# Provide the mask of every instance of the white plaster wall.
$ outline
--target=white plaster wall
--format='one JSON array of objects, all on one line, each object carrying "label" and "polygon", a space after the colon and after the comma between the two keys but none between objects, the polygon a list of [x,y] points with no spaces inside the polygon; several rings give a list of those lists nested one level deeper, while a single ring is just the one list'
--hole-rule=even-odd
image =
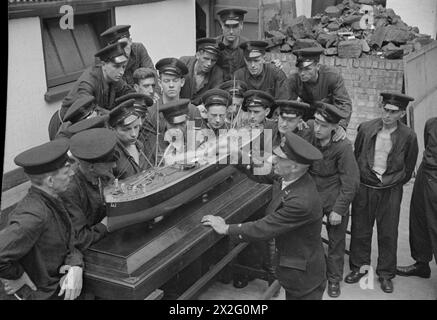
[{"label": "white plaster wall", "polygon": [[297,17],[303,15],[307,17],[307,18],[311,17],[311,10],[312,0],[295,0],[296,2],[296,15]]},{"label": "white plaster wall", "polygon": [[437,0],[387,0],[386,7],[394,10],[396,14],[400,16],[404,22],[411,26],[417,26],[422,34],[426,34],[430,35],[434,39],[436,38],[437,28]]},{"label": "white plaster wall", "polygon": [[160,59],[166,57],[179,57],[185,55],[194,55],[195,49],[195,0],[168,0],[148,4],[118,7],[115,11],[116,19],[116,24],[131,24],[130,30],[133,41],[138,42],[142,42],[146,47],[154,63]]},{"label": "white plaster wall", "polygon": [[7,92],[7,113],[5,139],[4,162],[4,173],[16,168],[13,159],[17,154],[31,147],[48,141],[48,123],[53,112],[57,110],[59,103],[47,104],[43,97],[47,90],[40,24],[40,19],[36,17],[8,20],[8,69]]}]

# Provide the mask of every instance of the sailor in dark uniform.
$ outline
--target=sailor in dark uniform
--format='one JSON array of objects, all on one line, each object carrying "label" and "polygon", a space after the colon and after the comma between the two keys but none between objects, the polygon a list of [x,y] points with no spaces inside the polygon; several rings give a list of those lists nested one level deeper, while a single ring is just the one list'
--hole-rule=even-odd
[{"label": "sailor in dark uniform", "polygon": [[208,90],[202,97],[202,102],[207,111],[206,114],[207,120],[202,122],[202,128],[213,132],[216,137],[220,134],[220,130],[229,130],[230,126],[226,123],[226,119],[227,109],[231,102],[231,98],[228,92],[224,90],[216,88]]},{"label": "sailor in dark uniform", "polygon": [[31,186],[27,194],[17,205],[8,218],[7,224],[0,232],[0,279],[7,295],[15,294],[16,299],[34,300],[51,299],[60,299],[73,300],[79,296],[82,288],[82,270],[84,265],[81,252],[75,245],[76,241],[74,229],[59,194],[67,189],[73,174],[68,162],[67,152],[69,148],[68,139],[58,139],[30,149],[18,155],[13,161],[23,169],[30,179]]},{"label": "sailor in dark uniform", "polygon": [[180,97],[190,99],[192,104],[197,105],[201,104],[201,96],[207,91],[220,85],[224,80],[224,74],[222,69],[216,64],[218,56],[220,52],[219,46],[214,38],[203,38],[196,41],[197,51],[195,56],[185,56],[180,58],[181,61],[187,65],[188,72],[185,76],[185,83],[181,90]]},{"label": "sailor in dark uniform", "polygon": [[307,122],[307,126],[303,126],[303,117],[305,113],[309,110],[310,106],[306,103],[296,101],[292,100],[276,100],[275,103],[277,107],[278,113],[278,120],[277,124],[278,128],[276,135],[273,135],[273,146],[279,145],[282,139],[283,135],[287,132],[292,132],[298,135],[303,138],[308,142],[313,143],[314,137],[314,124],[311,120]]},{"label": "sailor in dark uniform", "polygon": [[275,104],[274,98],[266,92],[259,90],[249,90],[244,93],[244,98],[242,110],[247,113],[248,126],[264,129],[273,129],[277,127],[277,122],[268,118],[269,115],[271,115]]},{"label": "sailor in dark uniform", "polygon": [[156,150],[155,143],[156,145],[156,138],[155,125],[151,122],[149,109],[154,103],[154,101],[150,95],[139,93],[132,93],[120,97],[115,101],[116,105],[120,105],[123,102],[132,99],[134,99],[133,107],[135,108],[141,119],[141,125],[137,140],[141,144],[143,145],[143,151],[145,155],[149,160],[153,160]]},{"label": "sailor in dark uniform", "polygon": [[55,112],[50,121],[49,126],[49,138],[53,140],[58,130],[67,111],[76,100],[82,96],[91,96],[95,98],[94,103],[99,113],[106,113],[114,107],[114,102],[117,97],[136,91],[132,87],[127,84],[122,78],[126,66],[127,60],[124,50],[125,43],[116,43],[103,48],[94,55],[100,59],[101,63],[97,65],[92,66],[84,71],[66,97],[62,101],[61,109]]},{"label": "sailor in dark uniform", "polygon": [[241,9],[226,8],[217,12],[222,29],[223,34],[217,37],[216,39],[218,43],[223,44],[223,48],[216,64],[224,70],[224,79],[225,81],[233,79],[233,75],[236,70],[245,66],[244,59],[243,49],[239,47],[240,44],[249,40],[241,36],[243,25],[244,15],[248,12]]},{"label": "sailor in dark uniform", "polygon": [[425,148],[422,161],[416,176],[410,206],[410,218],[409,237],[411,253],[412,258],[416,261],[412,266],[397,266],[397,274],[403,276],[418,276],[424,278],[429,278],[431,274],[429,263],[432,259],[432,254],[437,263],[437,163],[437,116],[426,121],[424,132],[424,144]]},{"label": "sailor in dark uniform", "polygon": [[142,124],[141,114],[135,106],[135,99],[130,99],[122,102],[110,112],[109,125],[115,132],[117,137],[117,143],[115,149],[117,159],[115,168],[114,169],[114,176],[118,179],[124,179],[140,172],[155,165],[152,164],[153,158],[149,158],[145,155],[143,144],[138,140],[139,134]]},{"label": "sailor in dark uniform", "polygon": [[333,105],[321,102],[315,103],[316,109],[314,124],[315,139],[313,145],[319,149],[323,155],[323,159],[315,161],[310,168],[310,172],[315,182],[322,201],[323,212],[327,219],[328,250],[327,261],[328,295],[331,297],[337,297],[341,294],[340,286],[343,276],[344,259],[346,240],[346,232],[349,220],[349,207],[359,187],[359,170],[354,155],[351,142],[347,139],[334,142],[332,137],[340,120],[345,118],[348,114]]},{"label": "sailor in dark uniform", "polygon": [[131,26],[129,25],[116,25],[111,27],[105,31],[100,35],[107,45],[119,42],[120,43],[126,43],[124,49],[128,58],[128,60],[123,77],[123,78],[129,85],[133,86],[134,84],[133,74],[135,70],[142,67],[154,69],[154,65],[145,47],[142,43],[132,41],[131,36],[129,30]]},{"label": "sailor in dark uniform", "polygon": [[265,53],[268,43],[264,41],[247,41],[239,45],[244,53],[245,66],[239,69],[235,73],[235,79],[243,81],[247,84],[249,91],[251,89],[264,91],[268,93],[276,99],[290,99],[290,92],[286,75],[281,69],[270,63],[265,63]]},{"label": "sailor in dark uniform", "polygon": [[[163,153],[168,144],[164,139],[164,135],[167,128],[167,123],[162,112],[161,111],[162,105],[179,100],[181,90],[185,83],[185,79],[184,76],[188,73],[188,69],[182,61],[176,58],[169,57],[161,59],[157,62],[155,66],[159,73],[159,77],[158,81],[162,91],[162,95],[159,101],[149,108],[149,122],[153,125],[155,134],[155,140],[158,133],[158,149],[159,147],[158,155]],[[189,105],[190,115],[196,112],[196,107]]]},{"label": "sailor in dark uniform", "polygon": [[266,176],[249,176],[254,180],[264,183],[273,183],[276,192],[267,209],[265,217],[255,221],[237,224],[227,224],[222,217],[209,215],[204,216],[201,221],[204,225],[212,227],[217,233],[230,236],[239,241],[254,241],[275,238],[278,255],[276,271],[277,278],[285,291],[286,299],[321,300],[326,284],[326,265],[321,236],[322,216],[321,202],[314,182],[308,172],[309,167],[313,161],[322,159],[322,154],[315,147],[291,132],[286,132],[283,144],[274,149],[273,163],[274,173]]},{"label": "sailor in dark uniform", "polygon": [[310,111],[304,116],[304,120],[313,119],[315,110],[313,103],[316,101],[323,101],[334,105],[348,114],[347,118],[340,122],[339,131],[344,131],[343,133],[337,132],[337,136],[334,137],[334,142],[344,137],[344,133],[349,123],[352,112],[352,102],[344,84],[342,76],[334,68],[324,65],[319,64],[320,56],[323,52],[323,48],[312,48],[305,48],[292,52],[297,56],[296,61],[297,72],[292,74],[289,79],[290,98],[294,100],[300,98],[303,102],[308,103],[311,107]]},{"label": "sailor in dark uniform", "polygon": [[362,123],[358,127],[354,151],[360,172],[360,180],[361,184],[352,204],[352,215],[350,254],[350,266],[351,272],[344,280],[348,283],[356,283],[365,274],[361,267],[370,265],[372,234],[373,226],[376,219],[378,234],[378,262],[376,270],[383,291],[387,293],[393,292],[393,284],[391,280],[396,274],[397,248],[399,216],[404,184],[410,180],[416,163],[418,152],[417,137],[413,130],[402,123],[401,119],[405,116],[408,103],[415,99],[403,94],[382,92],[382,117]]},{"label": "sailor in dark uniform", "polygon": [[103,195],[103,188],[114,179],[113,172],[115,161],[114,151],[117,139],[114,132],[106,128],[97,127],[91,128],[83,126],[84,130],[77,133],[71,138],[71,152],[75,158],[79,160],[79,166],[76,174],[73,178],[66,191],[61,194],[76,231],[78,245],[82,251],[87,249],[89,246],[103,238],[108,232],[107,228],[106,207]]}]

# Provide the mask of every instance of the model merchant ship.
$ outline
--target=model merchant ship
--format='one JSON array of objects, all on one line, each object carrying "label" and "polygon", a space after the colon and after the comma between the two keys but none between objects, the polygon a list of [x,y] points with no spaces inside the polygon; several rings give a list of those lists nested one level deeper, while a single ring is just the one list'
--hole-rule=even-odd
[{"label": "model merchant ship", "polygon": [[[228,178],[231,171],[223,169],[229,164],[236,164],[238,160],[238,151],[245,147],[247,152],[254,140],[261,135],[261,130],[247,126],[238,127],[236,122],[230,130],[221,132],[217,137],[211,129],[202,129],[197,125],[191,126],[189,121],[186,135],[180,130],[166,130],[165,139],[169,144],[160,158],[153,167],[123,180],[116,180],[104,189],[104,198],[106,203],[108,222],[108,230],[113,231],[129,225],[150,220],[156,217],[165,215],[182,205],[202,195]],[[158,138],[155,147],[158,151]]]}]

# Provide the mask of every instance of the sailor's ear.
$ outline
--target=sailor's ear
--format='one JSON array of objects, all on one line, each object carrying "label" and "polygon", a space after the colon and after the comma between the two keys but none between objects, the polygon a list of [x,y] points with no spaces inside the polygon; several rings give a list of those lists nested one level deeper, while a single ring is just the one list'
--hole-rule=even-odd
[{"label": "sailor's ear", "polygon": [[182,88],[185,84],[185,78],[181,78],[181,86]]}]

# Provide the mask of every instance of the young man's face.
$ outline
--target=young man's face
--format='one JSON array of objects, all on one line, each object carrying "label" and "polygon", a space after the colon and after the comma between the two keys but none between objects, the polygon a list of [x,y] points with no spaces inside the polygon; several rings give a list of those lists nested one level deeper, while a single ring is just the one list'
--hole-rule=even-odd
[{"label": "young man's face", "polygon": [[139,82],[134,84],[134,88],[138,94],[139,93],[144,94],[148,96],[153,99],[154,97],[154,93],[156,85],[156,82],[154,77],[149,77],[151,78],[140,79]]},{"label": "young man's face", "polygon": [[52,187],[56,193],[60,193],[66,191],[71,180],[71,178],[74,174],[74,172],[71,167],[71,166],[68,162],[65,166],[58,170],[56,174],[52,175],[50,179],[51,179]]},{"label": "young man's face", "polygon": [[319,67],[317,63],[312,63],[311,65],[304,67],[298,67],[298,74],[302,82],[307,82],[313,80],[317,77],[317,72],[318,74]]},{"label": "young man's face", "polygon": [[215,65],[217,61],[217,56],[208,52],[204,51],[199,51],[196,53],[197,63],[199,70],[203,73],[208,73]]},{"label": "young man's face", "polygon": [[332,137],[332,133],[335,132],[336,128],[339,125],[326,122],[322,116],[316,112],[315,116],[314,125],[314,129],[315,137],[320,140],[330,139]]},{"label": "young man's face", "polygon": [[249,72],[252,76],[256,76],[262,73],[263,69],[263,66],[265,61],[264,56],[259,56],[261,57],[254,58],[247,60],[245,57],[244,59],[246,66]]},{"label": "young man's face", "polygon": [[261,106],[256,106],[252,107],[248,107],[248,109],[249,121],[251,126],[255,126],[260,124],[263,123],[266,117],[269,113],[270,112],[270,108],[265,108]]},{"label": "young man's face", "polygon": [[141,128],[141,118],[139,118],[134,121],[128,125],[125,126],[121,125],[116,126],[115,130],[117,136],[122,143],[127,146],[130,145],[135,144],[136,141],[138,137],[140,128]]},{"label": "young man's face", "polygon": [[401,119],[406,113],[405,111],[401,110],[392,110],[383,105],[381,109],[382,109],[381,115],[383,123],[386,125],[391,125],[395,123]]},{"label": "young man's face", "polygon": [[110,61],[108,62],[103,62],[102,65],[102,70],[107,79],[111,82],[118,82],[122,77],[125,71],[125,66],[126,68],[127,61],[122,63],[115,63]]},{"label": "young man's face", "polygon": [[180,94],[181,89],[185,82],[185,79],[178,76],[171,75],[167,74],[161,74],[159,82],[163,92],[163,95],[169,98],[178,98]]},{"label": "young man's face", "polygon": [[287,132],[293,132],[297,127],[302,118],[301,116],[298,116],[294,118],[284,117],[283,117],[280,115],[279,114],[278,121],[278,131],[283,134],[285,134]]},{"label": "young man's face", "polygon": [[233,42],[240,36],[243,27],[243,23],[241,22],[237,24],[223,24],[222,22],[222,27],[223,35],[225,40],[232,43]]},{"label": "young man's face", "polygon": [[227,107],[224,105],[215,105],[207,108],[207,112],[208,122],[209,124],[212,128],[217,129],[223,126],[225,122],[226,116]]}]

